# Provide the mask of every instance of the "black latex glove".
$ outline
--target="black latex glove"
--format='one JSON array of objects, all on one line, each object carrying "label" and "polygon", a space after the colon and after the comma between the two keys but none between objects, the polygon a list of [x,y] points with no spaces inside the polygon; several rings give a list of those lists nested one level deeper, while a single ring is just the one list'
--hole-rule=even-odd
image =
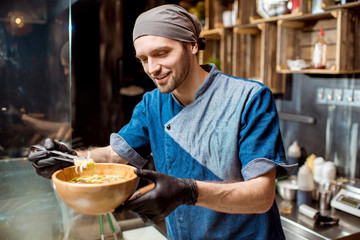
[{"label": "black latex glove", "polygon": [[197,201],[198,193],[195,180],[191,179],[182,179],[173,177],[156,171],[135,169],[135,173],[141,178],[144,178],[153,181],[155,184],[155,188],[126,202],[115,210],[131,210],[141,215],[145,216],[149,219],[155,222],[162,220],[180,205],[185,204],[194,206]]},{"label": "black latex glove", "polygon": [[74,150],[69,148],[64,144],[49,138],[45,140],[44,149],[43,151],[38,151],[34,152],[30,151],[28,158],[28,160],[32,162],[32,164],[35,169],[37,174],[43,177],[50,179],[53,173],[57,171],[66,167],[74,165],[72,163],[58,160],[54,159],[51,155],[47,150],[56,150],[73,155],[77,155]]}]

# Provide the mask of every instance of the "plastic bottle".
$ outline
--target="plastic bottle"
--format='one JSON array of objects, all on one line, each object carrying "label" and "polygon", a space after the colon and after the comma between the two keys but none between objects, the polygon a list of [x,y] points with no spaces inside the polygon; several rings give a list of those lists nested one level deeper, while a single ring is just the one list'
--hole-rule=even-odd
[{"label": "plastic bottle", "polygon": [[[299,164],[299,163],[301,156],[301,150],[296,140],[289,146],[288,151],[288,155],[287,159],[289,164]],[[293,173],[293,175],[296,175],[298,171],[299,167],[298,165],[294,170]]]},{"label": "plastic bottle", "polygon": [[323,157],[317,157],[314,161],[314,181],[319,184],[322,182],[322,175],[323,165],[325,161]]},{"label": "plastic bottle", "polygon": [[330,161],[326,161],[323,165],[322,170],[322,183],[325,184],[330,184],[331,182],[331,181],[335,180],[336,176],[336,167],[334,163]]},{"label": "plastic bottle", "polygon": [[320,200],[320,192],[322,189],[322,184],[323,178],[322,180],[323,174],[323,166],[325,162],[325,159],[322,157],[317,157],[314,161],[313,177],[314,179],[314,187],[315,189],[313,193],[313,200],[318,201]]},{"label": "plastic bottle", "polygon": [[299,168],[297,179],[298,186],[297,195],[297,204],[299,207],[302,203],[303,204],[311,205],[312,201],[312,193],[314,189],[314,184],[312,171],[310,167],[306,164],[305,164]]},{"label": "plastic bottle", "polygon": [[315,43],[314,48],[313,54],[312,63],[314,69],[325,69],[326,65],[327,55],[327,45],[324,39],[324,33],[323,28],[321,28],[318,34],[319,36]]}]

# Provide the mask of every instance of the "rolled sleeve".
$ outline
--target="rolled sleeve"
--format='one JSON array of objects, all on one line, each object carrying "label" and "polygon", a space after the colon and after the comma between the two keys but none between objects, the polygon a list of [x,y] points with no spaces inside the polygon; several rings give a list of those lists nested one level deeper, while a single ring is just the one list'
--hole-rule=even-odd
[{"label": "rolled sleeve", "polygon": [[297,164],[292,165],[278,164],[271,160],[263,158],[258,158],[260,159],[255,159],[251,161],[246,165],[242,168],[242,174],[244,178],[244,180],[248,180],[262,175],[270,171],[275,168],[276,168],[276,177],[279,178],[291,175],[292,172],[297,165]]},{"label": "rolled sleeve", "polygon": [[143,168],[147,162],[147,159],[145,159],[138,154],[121,136],[115,133],[112,133],[110,137],[110,145],[113,150],[120,156],[125,159],[130,163],[135,166],[139,168]]},{"label": "rolled sleeve", "polygon": [[134,109],[132,117],[129,123],[122,128],[118,133],[112,133],[110,137],[110,145],[115,152],[126,160],[133,165],[139,168],[143,168],[146,163],[148,162],[146,158],[150,155],[151,151],[148,129],[148,125],[149,125],[147,117],[147,102],[146,98],[147,94],[145,94],[142,101],[139,102]]}]

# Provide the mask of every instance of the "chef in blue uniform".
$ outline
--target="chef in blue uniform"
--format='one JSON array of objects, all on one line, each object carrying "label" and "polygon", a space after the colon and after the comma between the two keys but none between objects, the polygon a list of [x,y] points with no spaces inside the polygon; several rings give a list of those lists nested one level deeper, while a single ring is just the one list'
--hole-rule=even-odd
[{"label": "chef in blue uniform", "polygon": [[[204,39],[200,38],[201,26],[197,18],[179,6],[170,4],[157,7],[143,13],[136,20],[133,32],[133,40],[137,58],[157,88],[145,94],[142,100],[135,108],[130,122],[117,133],[110,134],[110,146],[90,150],[92,158],[97,162],[106,162],[129,163],[138,168],[135,172],[140,177],[155,182],[154,189],[127,202],[118,208],[124,210],[132,210],[155,221],[165,218],[169,239],[243,239],[259,240],[270,239],[285,239],[280,220],[279,212],[275,200],[275,178],[289,175],[294,167],[286,164],[277,111],[271,91],[261,83],[232,76],[223,73],[212,64],[199,65],[196,54],[205,47]],[[28,156],[39,175],[50,177],[53,172],[61,167],[46,154],[32,153]],[[65,152],[74,152],[61,143],[49,139],[45,145],[49,149],[59,149]],[[149,154],[153,155],[156,171],[144,169]],[[80,156],[87,157],[87,150],[75,152]]]}]

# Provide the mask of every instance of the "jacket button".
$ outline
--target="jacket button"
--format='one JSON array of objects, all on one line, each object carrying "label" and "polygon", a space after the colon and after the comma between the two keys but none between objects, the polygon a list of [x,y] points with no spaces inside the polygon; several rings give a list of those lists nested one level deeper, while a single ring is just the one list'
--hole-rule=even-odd
[{"label": "jacket button", "polygon": [[166,126],[167,130],[170,130],[171,129],[171,125],[170,124]]}]

